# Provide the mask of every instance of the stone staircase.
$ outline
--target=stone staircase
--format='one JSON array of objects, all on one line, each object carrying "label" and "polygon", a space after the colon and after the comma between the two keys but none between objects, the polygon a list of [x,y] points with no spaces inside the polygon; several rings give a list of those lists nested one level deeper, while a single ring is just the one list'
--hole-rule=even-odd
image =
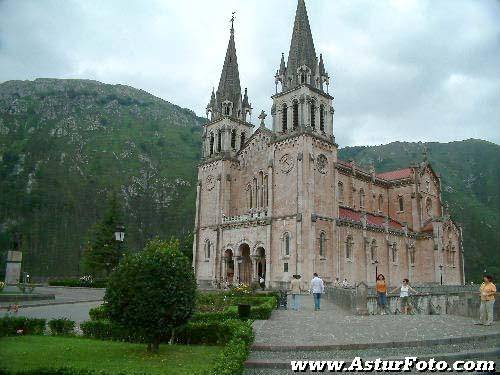
[{"label": "stone staircase", "polygon": [[401,360],[407,357],[417,357],[421,360],[428,360],[433,358],[437,361],[443,360],[449,363],[459,360],[479,360],[496,361],[497,366],[500,370],[500,335],[495,334],[488,337],[465,338],[448,343],[436,344],[431,341],[427,342],[422,342],[415,346],[394,345],[390,346],[374,344],[372,348],[358,348],[354,345],[340,346],[334,349],[319,346],[314,349],[305,350],[292,347],[275,348],[271,350],[261,347],[257,347],[253,349],[249,358],[246,363],[245,375],[293,374],[290,367],[290,361],[303,360],[338,360],[350,363],[355,357],[359,357],[363,360],[374,360],[378,358],[392,360]]}]

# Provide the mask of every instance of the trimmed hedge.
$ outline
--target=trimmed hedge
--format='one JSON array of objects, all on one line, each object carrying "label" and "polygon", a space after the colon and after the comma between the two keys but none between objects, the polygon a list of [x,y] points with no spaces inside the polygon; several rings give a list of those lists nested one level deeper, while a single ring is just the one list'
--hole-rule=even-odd
[{"label": "trimmed hedge", "polygon": [[106,279],[97,279],[91,282],[81,281],[83,280],[77,279],[65,279],[63,280],[53,280],[48,282],[49,286],[53,286],[74,287],[99,288],[106,288],[108,280]]},{"label": "trimmed hedge", "polygon": [[[94,370],[76,369],[68,367],[66,368],[60,368],[54,369],[50,368],[44,369],[37,368],[35,369],[29,369],[18,371],[12,371],[0,370],[0,375],[109,375],[109,372],[102,370]],[[120,373],[114,373],[114,375],[130,375],[121,371]],[[145,373],[141,374],[134,372],[134,375],[149,375]]]},{"label": "trimmed hedge", "polygon": [[[244,337],[248,342],[253,336],[252,328],[250,324],[236,320],[225,320],[225,321],[191,322],[175,330],[174,341],[178,344],[189,344],[194,345],[198,344],[215,345],[222,345],[227,343],[236,335],[240,337]],[[126,328],[107,320],[86,321],[80,325],[84,336],[98,339],[142,343],[146,341],[138,332],[129,332]],[[162,342],[167,342],[170,338],[169,334]]]},{"label": "trimmed hedge", "polygon": [[58,319],[54,319],[50,320],[48,324],[51,331],[51,334],[55,336],[62,335],[70,335],[74,333],[75,323],[75,322],[66,318],[60,318]]},{"label": "trimmed hedge", "polygon": [[[45,333],[46,327],[46,319],[40,319],[21,317],[4,317],[0,319],[0,337],[20,334],[27,335],[27,334],[34,335],[41,335]],[[21,329],[23,333],[18,333]]]}]

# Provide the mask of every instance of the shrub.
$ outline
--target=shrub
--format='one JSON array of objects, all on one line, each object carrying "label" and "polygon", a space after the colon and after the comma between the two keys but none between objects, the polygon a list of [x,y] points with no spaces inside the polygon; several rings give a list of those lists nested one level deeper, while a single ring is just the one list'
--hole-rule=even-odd
[{"label": "shrub", "polygon": [[5,283],[0,281],[0,292],[2,292],[5,286]]},{"label": "shrub", "polygon": [[112,322],[108,320],[97,320],[93,321],[87,321],[80,324],[80,328],[85,336],[98,339],[104,340],[108,340],[132,342],[136,342],[140,343],[145,342],[144,338],[138,333],[133,330],[134,329],[130,330],[118,324]]},{"label": "shrub", "polygon": [[58,319],[54,319],[50,320],[48,324],[50,328],[52,335],[69,335],[74,333],[75,323],[75,322],[66,318],[60,318]]},{"label": "shrub", "polygon": [[46,327],[46,319],[38,319],[22,317],[4,317],[0,319],[0,337],[4,336],[15,335],[23,334],[40,335],[44,334]]},{"label": "shrub", "polygon": [[186,323],[193,313],[195,305],[196,281],[190,262],[179,249],[178,241],[163,241],[156,239],[148,243],[143,251],[137,254],[127,256],[110,277],[104,299],[107,305],[110,320],[130,330],[136,329],[148,344],[148,348],[157,351],[161,341],[176,328]]},{"label": "shrub", "polygon": [[89,315],[91,320],[105,320],[109,319],[109,312],[107,309],[106,304],[103,304],[103,305],[93,308],[92,307],[89,311]]}]

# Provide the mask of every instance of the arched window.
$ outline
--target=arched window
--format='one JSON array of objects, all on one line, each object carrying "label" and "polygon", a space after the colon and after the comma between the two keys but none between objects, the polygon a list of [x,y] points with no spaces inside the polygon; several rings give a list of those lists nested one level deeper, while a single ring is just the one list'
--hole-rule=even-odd
[{"label": "arched window", "polygon": [[300,76],[301,84],[307,83],[306,82],[306,77],[305,73],[301,73]]},{"label": "arched window", "polygon": [[299,108],[298,101],[294,101],[293,104],[293,130],[295,130],[298,128],[299,118],[298,110]]},{"label": "arched window", "polygon": [[319,243],[319,253],[320,257],[324,257],[325,256],[326,244],[326,234],[325,232],[321,232],[320,234]]},{"label": "arched window", "polygon": [[229,104],[225,104],[224,110],[224,114],[227,116],[231,115],[230,114],[230,108]]},{"label": "arched window", "polygon": [[260,204],[259,199],[258,185],[257,178],[254,178],[253,181],[253,188],[255,200],[254,201],[254,208],[257,208],[259,205]]},{"label": "arched window", "polygon": [[211,258],[211,244],[209,240],[206,240],[205,243],[205,257],[207,260]]},{"label": "arched window", "polygon": [[372,262],[377,260],[377,244],[375,239],[373,240],[372,241],[370,247],[370,254]]},{"label": "arched window", "polygon": [[234,128],[231,132],[231,147],[234,151],[236,148],[236,131]]},{"label": "arched window", "polygon": [[451,253],[451,266],[454,267],[455,267],[456,252],[455,247],[456,246],[452,246]]},{"label": "arched window", "polygon": [[287,128],[288,124],[287,125],[288,119],[288,108],[287,104],[283,104],[282,109],[282,132],[285,133],[287,132]]},{"label": "arched window", "polygon": [[220,153],[222,148],[222,134],[221,130],[218,130],[217,137],[218,135],[217,146],[217,152]]},{"label": "arched window", "polygon": [[320,130],[321,132],[325,132],[325,112],[324,105],[321,105],[320,108]]},{"label": "arched window", "polygon": [[315,128],[316,124],[316,107],[314,101],[311,101],[310,108],[310,116],[311,126],[314,130]]},{"label": "arched window", "polygon": [[394,243],[391,245],[391,249],[392,261],[393,263],[397,263],[397,247],[396,243]]},{"label": "arched window", "polygon": [[427,197],[426,201],[426,205],[425,209],[428,216],[431,217],[433,216],[432,203],[432,202],[431,198]]},{"label": "arched window", "polygon": [[363,189],[360,189],[359,196],[360,194],[360,208],[364,208],[365,206],[365,194]]},{"label": "arched window", "polygon": [[243,148],[243,147],[245,143],[245,133],[243,132],[241,133],[240,142],[240,149]]},{"label": "arched window", "polygon": [[346,240],[345,247],[345,255],[346,259],[352,259],[353,251],[353,245],[354,245],[352,236],[349,235]]},{"label": "arched window", "polygon": [[290,234],[288,233],[284,233],[283,238],[283,252],[285,256],[289,256],[290,254]]},{"label": "arched window", "polygon": [[410,265],[414,265],[415,263],[415,248],[411,247],[413,248],[410,248],[409,252],[410,258]]},{"label": "arched window", "polygon": [[402,212],[404,211],[404,200],[402,196],[400,196],[398,197],[399,211]]},{"label": "arched window", "polygon": [[343,202],[344,198],[344,189],[343,184],[342,182],[338,182],[337,193],[337,197],[339,202]]},{"label": "arched window", "polygon": [[263,206],[268,207],[269,203],[268,202],[268,176],[264,176],[263,188],[264,192],[264,202]]},{"label": "arched window", "polygon": [[209,152],[210,156],[212,156],[214,152],[214,134],[212,133],[210,133],[210,147]]},{"label": "arched window", "polygon": [[383,212],[384,200],[384,198],[382,194],[380,194],[378,200],[378,208],[379,212]]},{"label": "arched window", "polygon": [[248,205],[249,209],[252,209],[253,205],[253,196],[251,184],[250,183],[247,187],[248,201]]}]

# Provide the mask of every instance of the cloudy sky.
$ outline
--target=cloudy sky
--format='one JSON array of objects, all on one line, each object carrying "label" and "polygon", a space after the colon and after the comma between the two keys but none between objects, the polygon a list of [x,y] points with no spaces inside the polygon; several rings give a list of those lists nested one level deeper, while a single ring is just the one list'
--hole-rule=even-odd
[{"label": "cloudy sky", "polygon": [[[306,0],[317,53],[322,52],[333,83],[330,87],[335,97],[335,134],[340,145],[379,144],[397,140],[414,141],[447,141],[478,138],[500,143],[500,0]],[[236,11],[236,40],[242,86],[248,88],[254,111],[254,121],[262,108],[269,113],[274,86],[274,76],[282,51],[287,55],[292,31],[296,0],[44,0],[0,0],[0,81],[33,79],[38,77],[95,79],[107,83],[120,83],[140,88],[176,104],[192,109],[202,117],[213,86],[217,86],[228,40],[231,12]]]}]

